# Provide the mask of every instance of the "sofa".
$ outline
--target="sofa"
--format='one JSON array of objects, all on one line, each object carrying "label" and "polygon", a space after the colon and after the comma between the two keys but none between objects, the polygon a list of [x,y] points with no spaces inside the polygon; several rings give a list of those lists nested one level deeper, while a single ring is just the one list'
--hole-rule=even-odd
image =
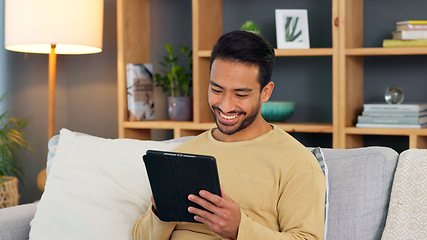
[{"label": "sofa", "polygon": [[[47,167],[47,178],[45,190],[39,202],[0,209],[0,240],[44,239],[130,239],[133,222],[141,216],[149,206],[151,193],[141,157],[147,149],[171,150],[189,138],[187,137],[165,141],[147,141],[127,139],[105,139],[62,129],[59,135],[50,140]],[[328,182],[326,232],[326,239],[331,240],[356,239],[426,239],[427,195],[425,191],[427,187],[427,150],[411,149],[399,154],[391,148],[383,147],[365,147],[352,149],[332,149],[322,148],[322,155],[327,167],[326,175]]]}]

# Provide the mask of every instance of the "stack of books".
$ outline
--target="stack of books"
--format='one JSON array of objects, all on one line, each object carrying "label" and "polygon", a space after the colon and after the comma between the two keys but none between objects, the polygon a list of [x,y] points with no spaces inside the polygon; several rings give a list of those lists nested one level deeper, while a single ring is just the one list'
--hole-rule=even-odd
[{"label": "stack of books", "polygon": [[396,31],[392,32],[393,39],[387,39],[383,40],[383,47],[427,47],[427,20],[409,20],[407,21],[400,21],[396,23]]},{"label": "stack of books", "polygon": [[364,104],[364,107],[362,115],[358,116],[358,121],[356,125],[358,127],[385,128],[422,128],[427,127],[427,103],[423,103],[419,104]]}]

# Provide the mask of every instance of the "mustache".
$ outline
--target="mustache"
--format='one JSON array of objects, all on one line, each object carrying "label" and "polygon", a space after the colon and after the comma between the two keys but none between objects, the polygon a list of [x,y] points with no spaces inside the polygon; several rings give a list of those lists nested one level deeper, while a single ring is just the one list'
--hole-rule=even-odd
[{"label": "mustache", "polygon": [[[242,111],[234,110],[232,111],[226,113],[230,114],[235,114],[233,113],[240,114],[246,114],[246,112]],[[227,112],[222,111],[218,106],[211,106],[213,110],[215,110],[219,111],[223,113],[225,113]]]}]

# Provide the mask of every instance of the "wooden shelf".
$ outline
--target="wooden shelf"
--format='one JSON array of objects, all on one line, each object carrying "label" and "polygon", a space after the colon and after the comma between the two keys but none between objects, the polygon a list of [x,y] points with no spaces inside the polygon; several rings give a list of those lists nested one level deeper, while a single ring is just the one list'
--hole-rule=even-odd
[{"label": "wooden shelf", "polygon": [[350,48],[345,50],[345,54],[348,56],[377,56],[396,55],[426,55],[427,53],[427,47],[418,47],[396,48],[384,48],[380,47],[378,48]]},{"label": "wooden shelf", "polygon": [[[331,48],[311,48],[309,49],[275,49],[276,58],[277,57],[298,56],[332,56],[333,54],[333,49]],[[203,51],[198,51],[198,56],[201,57],[210,57],[211,51],[209,50],[201,50]]]},{"label": "wooden shelf", "polygon": [[197,52],[198,56],[201,57],[206,57],[210,58],[211,52],[211,50],[201,50]]},{"label": "wooden shelf", "polygon": [[363,137],[365,135],[400,136],[409,136],[409,148],[418,148],[427,146],[427,129],[407,129],[385,128],[358,128],[353,125],[356,120],[364,103],[364,56],[392,56],[415,55],[427,55],[427,47],[404,47],[394,48],[372,47],[362,47],[364,43],[363,35],[364,33],[363,25],[364,17],[364,2],[359,0],[339,0],[339,14],[340,18],[339,43],[339,79],[338,83],[339,87],[339,98],[334,100],[339,100],[339,116],[337,133],[339,136],[339,148],[365,147]]},{"label": "wooden shelf", "polygon": [[333,49],[331,48],[311,48],[309,49],[275,49],[276,56],[280,57],[293,56],[332,56],[333,54]]},{"label": "wooden shelf", "polygon": [[[128,58],[129,50],[134,48],[137,43],[131,41],[132,33],[127,31],[129,23],[132,23],[132,29],[137,37],[148,29],[144,29],[137,28],[138,24],[133,24],[133,19],[137,12],[129,7],[138,2],[139,10],[148,14],[149,4],[150,0],[131,0],[131,4],[123,0],[118,0],[118,14],[119,18],[118,23],[118,66],[119,74],[118,78],[119,86],[119,136],[124,137],[150,139],[150,130],[155,129],[173,130],[175,138],[195,134],[215,127],[215,124],[208,109],[199,103],[205,101],[206,97],[206,90],[209,80],[209,66],[210,62],[211,48],[222,33],[222,0],[210,1],[212,0],[192,0],[193,10],[193,60],[194,64],[193,75],[194,120],[189,122],[161,121],[147,121],[131,122],[126,120],[127,114],[124,67],[126,63],[131,62]],[[273,123],[288,132],[317,133],[333,134],[334,128],[333,123]],[[275,49],[276,56],[281,57],[304,56],[333,56],[334,52],[334,48],[313,48],[309,49]],[[149,58],[149,54],[144,51],[137,50],[132,52],[132,56],[140,56],[145,59]],[[144,26],[149,26],[149,17],[143,19]],[[335,8],[338,0],[333,0]],[[149,46],[149,42],[145,42],[144,47]],[[144,6],[144,10],[140,9]]]},{"label": "wooden shelf", "polygon": [[[332,37],[332,46],[328,48],[294,49],[275,49],[276,57],[305,57],[328,56],[332,57],[332,123],[274,123],[286,131],[291,132],[314,133],[323,133],[332,134],[332,143],[334,148],[350,148],[364,146],[363,135],[403,136],[409,136],[409,148],[427,148],[427,129],[364,128],[358,128],[353,126],[364,103],[364,56],[390,56],[413,55],[427,55],[427,47],[388,48],[378,47],[363,47],[364,41],[363,35],[364,7],[364,1],[358,0],[331,0],[332,4],[331,21],[332,35],[327,37]],[[211,128],[215,126],[209,109],[205,106],[209,81],[209,71],[211,48],[223,32],[223,0],[192,0],[192,15],[193,83],[193,97],[194,105],[193,121],[187,122],[159,121],[127,122],[125,63],[144,62],[150,62],[150,0],[117,0],[118,46],[118,99],[119,137],[150,139],[151,129],[159,129],[172,130],[175,137],[194,135]],[[306,71],[311,71],[308,65]]]},{"label": "wooden shelf", "polygon": [[206,130],[215,127],[215,123],[196,123],[189,121],[182,121],[184,122],[174,121],[165,120],[163,121],[127,121],[123,124],[126,128],[139,129],[175,129],[177,128],[197,130]]},{"label": "wooden shelf", "polygon": [[413,135],[422,136],[427,136],[427,128],[422,129],[404,128],[367,128],[351,127],[347,127],[345,130],[347,134],[366,135],[387,135],[408,136]]},{"label": "wooden shelf", "polygon": [[272,123],[278,126],[284,130],[288,132],[292,132],[311,133],[333,133],[333,128],[332,124],[328,123],[278,123]]},{"label": "wooden shelf", "polygon": [[[198,130],[207,130],[212,128],[216,126],[214,122],[203,123],[185,122],[171,121],[166,120],[162,121],[128,121],[124,122],[124,127],[131,129],[175,129]],[[332,133],[332,124],[320,123],[271,123],[278,126],[286,131],[293,132],[323,133]]]},{"label": "wooden shelf", "polygon": [[[215,127],[217,125],[213,122],[202,123],[188,122],[184,122],[164,120],[165,121],[125,121],[123,124],[129,135],[133,135],[138,138],[145,139],[150,139],[150,132],[152,129],[156,129],[173,130],[174,134],[174,138],[195,135],[207,130]],[[277,126],[290,133],[300,132],[301,133],[332,133],[333,129],[332,124],[306,123],[271,123]]]},{"label": "wooden shelf", "polygon": [[[360,140],[363,135],[373,135],[394,136],[407,136],[409,139],[409,148],[427,148],[427,128],[420,129],[396,128],[366,128],[350,127],[346,127],[345,131],[349,139],[360,139],[352,144],[357,144]],[[350,143],[353,140],[349,140]],[[352,147],[358,147],[357,145]]]}]

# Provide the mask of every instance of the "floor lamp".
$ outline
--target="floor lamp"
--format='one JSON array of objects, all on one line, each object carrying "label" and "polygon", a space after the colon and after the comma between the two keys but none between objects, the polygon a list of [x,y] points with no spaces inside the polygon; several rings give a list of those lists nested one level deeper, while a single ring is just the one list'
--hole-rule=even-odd
[{"label": "floor lamp", "polygon": [[[103,14],[104,0],[5,0],[5,49],[13,51],[31,53],[49,54],[49,76],[48,135],[49,139],[55,135],[55,100],[56,66],[56,54],[85,54],[102,52],[103,19]],[[38,187],[43,190],[46,177],[45,170],[42,170],[38,178]]]}]

